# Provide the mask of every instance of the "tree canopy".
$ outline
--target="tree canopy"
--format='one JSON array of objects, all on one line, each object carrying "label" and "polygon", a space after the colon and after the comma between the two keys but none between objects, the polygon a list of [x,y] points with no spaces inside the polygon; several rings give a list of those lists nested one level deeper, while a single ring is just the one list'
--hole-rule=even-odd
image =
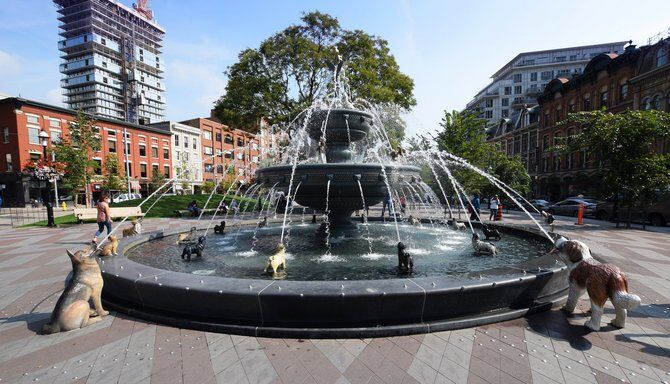
[{"label": "tree canopy", "polygon": [[255,130],[261,117],[266,118],[271,124],[289,121],[327,91],[339,54],[346,63],[346,75],[353,97],[360,97],[375,103],[392,103],[406,110],[416,104],[413,94],[413,80],[401,72],[395,58],[390,53],[387,41],[360,30],[347,30],[342,28],[337,19],[327,14],[315,11],[303,14],[300,24],[290,26],[264,40],[257,49],[248,48],[239,53],[237,62],[227,69],[228,81],[225,94],[215,103],[215,115],[226,124],[250,131]]}]

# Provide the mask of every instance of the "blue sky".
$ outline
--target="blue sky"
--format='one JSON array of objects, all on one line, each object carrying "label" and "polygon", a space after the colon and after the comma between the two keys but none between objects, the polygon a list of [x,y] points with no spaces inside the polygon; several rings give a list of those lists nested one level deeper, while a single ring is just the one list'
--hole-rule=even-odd
[{"label": "blue sky", "polygon": [[[164,60],[166,64],[167,118],[177,120],[208,115],[213,102],[224,92],[226,81],[223,71],[235,61],[238,52],[247,47],[256,47],[264,38],[293,23],[297,23],[302,12],[317,9],[337,17],[344,28],[361,29],[386,39],[402,70],[414,79],[417,105],[407,118],[409,134],[430,131],[437,127],[444,110],[462,109],[475,93],[485,85],[496,70],[520,52],[633,39],[635,44],[644,45],[648,38],[670,27],[670,0],[651,0],[638,3],[618,0],[603,2],[586,0],[553,2],[531,1],[438,1],[426,0],[348,1],[259,1],[153,0],[149,2],[158,21],[167,31],[164,47]],[[61,104],[56,7],[49,0],[2,0],[3,10],[0,14],[0,93],[21,96],[55,104]],[[133,0],[121,0],[127,6]]]}]

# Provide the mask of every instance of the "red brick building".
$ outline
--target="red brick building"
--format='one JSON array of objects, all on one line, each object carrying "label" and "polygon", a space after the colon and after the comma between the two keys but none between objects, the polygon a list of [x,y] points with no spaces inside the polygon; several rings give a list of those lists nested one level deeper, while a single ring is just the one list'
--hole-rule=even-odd
[{"label": "red brick building", "polygon": [[[46,183],[27,178],[20,174],[23,167],[29,160],[42,158],[43,148],[38,137],[42,130],[50,135],[49,146],[56,140],[69,134],[69,125],[76,117],[76,111],[20,98],[6,98],[0,100],[0,185],[5,185],[2,194],[5,206],[17,205],[21,206],[31,199],[39,198]],[[102,171],[106,155],[115,152],[119,159],[119,167],[125,169],[125,163],[123,131],[127,134],[129,174],[132,190],[145,192],[154,172],[158,170],[164,173],[167,178],[172,176],[170,153],[171,138],[169,131],[96,116],[90,116],[95,120],[101,136],[101,150],[93,154],[92,158],[100,163],[98,174],[90,183],[89,190],[94,200],[102,191]]]},{"label": "red brick building", "polygon": [[[656,109],[670,111],[670,66],[668,62],[670,39],[665,39],[656,44],[637,48],[632,44],[621,54],[601,54],[592,59],[581,74],[570,79],[558,78],[549,83],[542,94],[538,97],[539,109],[539,164],[535,190],[537,196],[555,200],[579,194],[594,195],[598,192],[599,183],[596,174],[597,165],[592,157],[586,155],[586,151],[580,151],[569,154],[556,153],[548,150],[563,138],[578,133],[578,127],[556,124],[566,118],[568,113],[603,109],[615,113],[630,109]],[[655,143],[659,152],[670,153],[670,144],[667,140]]]},{"label": "red brick building", "polygon": [[253,179],[255,171],[258,166],[260,153],[258,140],[255,134],[240,130],[231,128],[219,122],[202,117],[180,122],[201,129],[201,144],[203,161],[211,156],[222,154],[203,162],[203,181],[214,181],[226,171],[230,172],[231,165],[234,179],[240,181],[244,180],[249,184]]}]

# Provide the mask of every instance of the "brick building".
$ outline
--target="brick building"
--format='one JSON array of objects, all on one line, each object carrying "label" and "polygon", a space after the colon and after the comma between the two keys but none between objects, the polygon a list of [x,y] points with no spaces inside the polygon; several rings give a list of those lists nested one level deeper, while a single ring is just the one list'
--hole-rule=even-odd
[{"label": "brick building", "polygon": [[[668,62],[668,52],[670,45],[670,39],[665,39],[655,44],[638,48],[632,45],[628,46],[622,54],[601,54],[591,60],[582,74],[571,79],[559,78],[552,81],[538,98],[540,119],[539,130],[539,166],[535,188],[536,195],[555,200],[578,194],[593,195],[598,193],[597,165],[594,159],[583,150],[569,154],[554,153],[549,149],[562,138],[578,133],[578,127],[558,125],[569,113],[602,109],[615,113],[630,109],[654,109],[670,111],[670,66]],[[665,153],[670,152],[668,140],[656,142],[657,150]]]},{"label": "brick building", "polygon": [[[5,185],[2,192],[5,206],[15,205],[22,206],[31,199],[38,199],[46,185],[42,182],[24,177],[20,173],[27,161],[42,158],[43,150],[38,135],[43,130],[50,135],[49,146],[61,137],[69,135],[69,125],[76,117],[76,111],[21,98],[12,97],[0,100],[0,128],[2,135],[0,142],[0,185]],[[131,187],[136,192],[146,192],[154,171],[159,170],[168,177],[172,176],[171,151],[171,138],[170,131],[97,116],[90,116],[95,120],[101,136],[101,149],[92,156],[100,165],[88,188],[94,200],[102,191],[102,171],[106,157],[110,152],[118,155],[120,168],[126,169],[126,159],[123,146],[123,131],[126,130],[128,150],[127,158]]]},{"label": "brick building", "polygon": [[201,145],[203,162],[202,175],[203,181],[215,181],[217,177],[227,172],[233,175],[234,180],[250,183],[253,179],[255,171],[258,166],[260,150],[259,142],[255,134],[232,128],[212,119],[202,118],[197,118],[180,122],[184,124],[201,129]]}]

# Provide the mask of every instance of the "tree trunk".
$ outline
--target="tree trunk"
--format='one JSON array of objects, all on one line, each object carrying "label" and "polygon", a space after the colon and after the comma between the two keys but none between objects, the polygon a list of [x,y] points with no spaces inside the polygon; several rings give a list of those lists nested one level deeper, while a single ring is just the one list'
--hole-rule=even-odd
[{"label": "tree trunk", "polygon": [[619,228],[620,221],[619,220],[619,205],[618,198],[615,197],[613,208],[613,215],[615,219],[616,227],[617,228]]},{"label": "tree trunk", "polygon": [[629,229],[631,228],[632,211],[630,203],[627,207],[627,211],[626,228]]},{"label": "tree trunk", "polygon": [[646,230],[646,220],[647,216],[646,212],[646,208],[643,208],[642,211],[642,229],[645,230]]}]

